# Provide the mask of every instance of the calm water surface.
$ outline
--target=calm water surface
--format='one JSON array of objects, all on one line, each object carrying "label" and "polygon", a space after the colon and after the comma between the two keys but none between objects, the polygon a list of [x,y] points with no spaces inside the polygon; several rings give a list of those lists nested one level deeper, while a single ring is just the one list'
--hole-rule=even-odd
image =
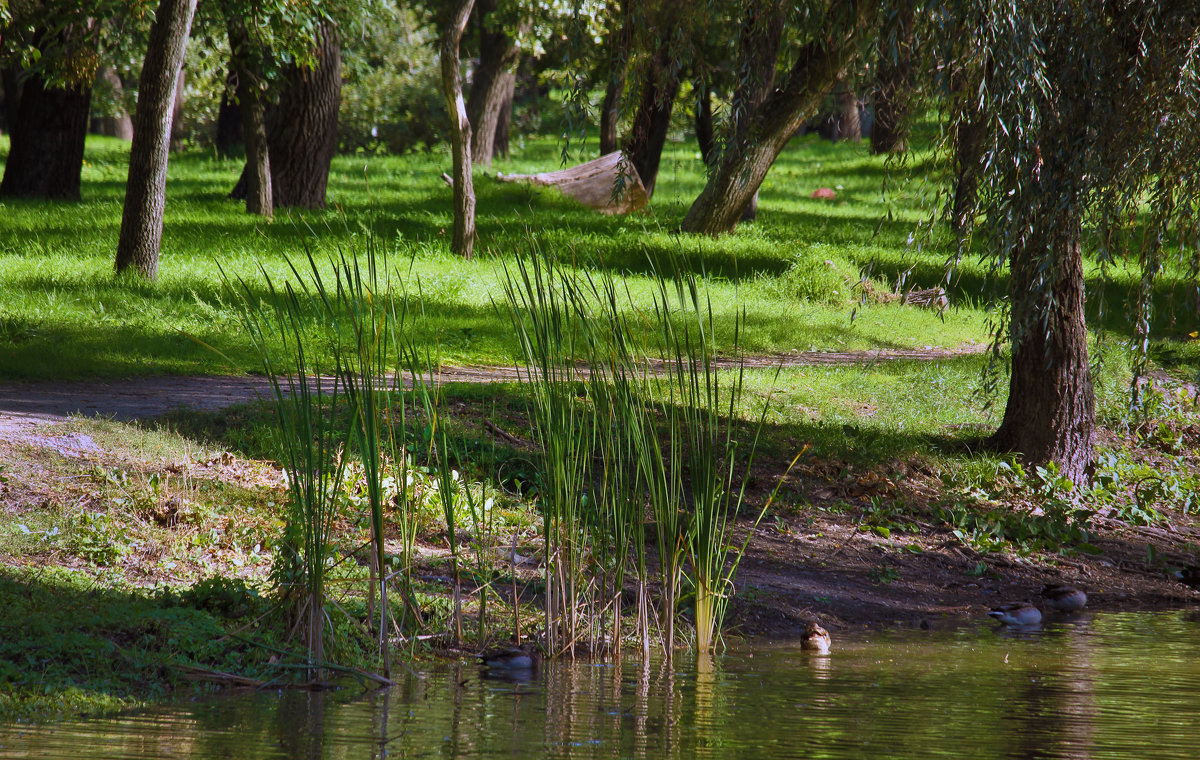
[{"label": "calm water surface", "polygon": [[0,757],[9,758],[638,758],[1121,758],[1194,760],[1200,756],[1200,619],[1193,612],[1097,615],[1030,633],[1010,634],[982,626],[953,631],[886,634],[836,643],[831,657],[813,657],[792,646],[734,650],[703,667],[681,654],[674,666],[555,664],[527,684],[484,679],[473,665],[447,666],[406,677],[388,692],[275,693],[216,698],[107,719],[0,728]]}]

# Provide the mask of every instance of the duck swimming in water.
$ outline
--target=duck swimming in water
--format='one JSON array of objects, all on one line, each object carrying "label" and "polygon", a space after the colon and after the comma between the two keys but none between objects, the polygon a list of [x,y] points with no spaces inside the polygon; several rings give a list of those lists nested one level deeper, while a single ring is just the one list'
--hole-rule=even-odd
[{"label": "duck swimming in water", "polygon": [[537,671],[540,667],[542,660],[541,651],[529,644],[519,648],[510,648],[494,650],[479,655],[483,667],[492,672],[501,673],[510,673],[531,674]]},{"label": "duck swimming in water", "polygon": [[1027,627],[1039,625],[1043,615],[1038,608],[1027,602],[1018,602],[997,607],[986,613],[991,617],[995,618],[1004,625],[1016,627]]},{"label": "duck swimming in water", "polygon": [[1040,593],[1041,596],[1051,608],[1059,612],[1076,612],[1086,607],[1088,599],[1086,593],[1080,589],[1072,586],[1063,584],[1052,583],[1044,585]]},{"label": "duck swimming in water", "polygon": [[806,627],[801,643],[802,650],[810,651],[819,654],[828,654],[830,650],[831,640],[829,633],[815,622],[810,622]]}]

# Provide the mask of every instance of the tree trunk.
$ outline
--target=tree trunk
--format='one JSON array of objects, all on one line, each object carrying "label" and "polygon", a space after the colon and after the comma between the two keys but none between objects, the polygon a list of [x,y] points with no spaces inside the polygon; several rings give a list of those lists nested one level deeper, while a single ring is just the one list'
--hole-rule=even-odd
[{"label": "tree trunk", "polygon": [[858,107],[858,100],[855,94],[852,80],[847,76],[839,77],[836,92],[836,99],[837,111],[836,115],[837,125],[835,140],[858,141],[862,139],[861,125]]},{"label": "tree trunk", "polygon": [[467,106],[468,117],[472,126],[472,157],[475,162],[485,166],[491,165],[496,132],[504,102],[506,77],[513,76],[512,69],[518,58],[519,50],[514,39],[505,33],[496,17],[497,0],[476,0],[475,17],[480,25],[480,61],[475,71]]},{"label": "tree trunk", "polygon": [[148,46],[139,85],[139,97],[134,119],[134,137],[131,148],[125,201],[116,259],[116,268],[119,273],[131,266],[148,279],[154,279],[157,275],[165,201],[165,188],[177,84],[196,6],[198,0],[160,0],[150,32]]},{"label": "tree trunk", "polygon": [[[92,129],[94,133],[105,136],[115,137],[127,141],[131,141],[133,136],[132,119],[123,107],[118,106],[117,112],[110,116],[99,116],[93,119]],[[111,91],[115,100],[119,103],[123,98],[123,84],[115,69],[109,65],[100,70],[97,78],[103,80],[105,84]]]},{"label": "tree trunk", "polygon": [[440,41],[440,64],[442,81],[447,110],[450,115],[453,164],[453,197],[454,217],[452,251],[466,258],[472,258],[475,233],[475,196],[472,177],[471,148],[472,128],[463,97],[460,69],[460,44],[475,0],[455,0],[451,15]]},{"label": "tree trunk", "polygon": [[512,121],[516,79],[516,73],[510,71],[505,74],[502,81],[502,99],[493,142],[493,155],[508,159],[510,147],[510,134]]},{"label": "tree trunk", "polygon": [[11,132],[17,120],[21,86],[19,79],[19,70],[14,67],[6,67],[0,73],[0,83],[3,87],[4,95],[4,106],[3,113],[5,130]]},{"label": "tree trunk", "polygon": [[611,34],[608,55],[609,63],[604,98],[601,106],[599,120],[599,146],[601,155],[606,155],[619,149],[618,128],[620,112],[620,99],[625,87],[634,31],[633,10],[635,0],[623,0],[621,7],[621,25],[615,33]]},{"label": "tree trunk", "polygon": [[714,123],[712,107],[712,95],[711,90],[706,80],[698,80],[695,84],[697,99],[695,115],[695,128],[698,145],[702,159],[706,165],[711,165],[715,157],[715,146]]},{"label": "tree trunk", "polygon": [[[822,28],[829,35],[826,39],[807,44],[798,51],[783,87],[773,90],[742,123],[746,127],[734,130],[718,165],[681,224],[682,231],[718,234],[732,231],[779,154],[803,122],[819,107],[821,100],[853,56],[874,4],[866,0],[855,0],[847,4],[834,4]],[[838,15],[849,10],[851,16],[841,21]]]},{"label": "tree trunk", "polygon": [[[788,6],[786,1],[768,0],[757,5],[748,7],[742,26],[739,53],[743,74],[734,96],[731,130],[735,134],[746,134],[751,125],[750,120],[774,88],[776,63],[781,45]],[[743,209],[740,221],[751,221],[757,218],[758,193],[757,188]]]},{"label": "tree trunk", "polygon": [[874,119],[871,129],[871,152],[875,154],[901,153],[907,149],[907,119],[911,66],[915,37],[914,0],[895,0],[893,8],[886,13],[880,40],[878,62],[876,72],[874,102]]},{"label": "tree trunk", "polygon": [[242,18],[230,13],[226,21],[233,65],[238,83],[237,94],[241,113],[244,118],[244,134],[246,150],[246,166],[245,170],[247,182],[246,209],[248,213],[271,217],[274,209],[269,154],[266,128],[263,89],[260,79],[261,55],[254,45]]},{"label": "tree trunk", "polygon": [[216,132],[214,141],[216,149],[219,155],[226,157],[233,153],[238,147],[244,145],[244,123],[242,110],[237,93],[237,76],[231,64],[226,80],[226,87],[222,95],[217,117]]},{"label": "tree trunk", "polygon": [[85,142],[90,113],[91,86],[48,87],[40,75],[34,74],[22,86],[15,120],[10,126],[10,147],[0,187],[0,196],[63,200],[79,200],[81,196],[81,173]]},{"label": "tree trunk", "polygon": [[957,102],[956,108],[965,109],[964,117],[954,119],[955,126],[953,140],[955,180],[952,204],[950,210],[950,222],[955,232],[961,237],[967,233],[975,219],[977,207],[977,187],[982,167],[984,144],[987,134],[984,118],[977,111],[971,93],[974,89],[966,72],[959,68],[952,76],[953,97]]},{"label": "tree trunk", "polygon": [[[1093,457],[1095,425],[1094,394],[1089,368],[1086,325],[1084,319],[1084,277],[1081,246],[1082,226],[1080,218],[1069,218],[1070,210],[1058,213],[1048,208],[1042,216],[1044,223],[1025,247],[1012,255],[1010,265],[1012,368],[1009,393],[1003,421],[990,442],[1001,450],[1021,452],[1031,464],[1057,463],[1060,473],[1081,487],[1089,482],[1089,466]],[[1054,262],[1048,272],[1045,262]]]},{"label": "tree trunk", "polygon": [[176,79],[173,99],[170,142],[170,151],[181,152],[185,146],[185,137],[183,125],[183,120],[186,98],[186,70],[181,66]]},{"label": "tree trunk", "polygon": [[292,67],[285,74],[285,82],[268,138],[274,207],[325,208],[329,169],[337,146],[337,123],[341,89],[341,51],[336,30],[331,23],[323,23],[316,32],[318,66],[312,71]]},{"label": "tree trunk", "polygon": [[625,152],[638,173],[648,196],[652,197],[674,105],[679,88],[679,66],[670,49],[672,34],[670,30],[663,30],[661,40],[647,64],[643,79],[641,100],[632,125]]}]

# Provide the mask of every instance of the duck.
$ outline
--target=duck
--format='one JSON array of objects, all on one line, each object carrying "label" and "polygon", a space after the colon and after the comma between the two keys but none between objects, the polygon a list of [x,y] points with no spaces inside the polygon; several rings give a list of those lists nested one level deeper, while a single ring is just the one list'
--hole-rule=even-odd
[{"label": "duck", "polygon": [[1041,596],[1051,608],[1059,612],[1075,612],[1084,608],[1087,604],[1088,599],[1086,594],[1083,590],[1069,585],[1054,583],[1049,583],[1044,585],[1040,592]]},{"label": "duck", "polygon": [[1043,615],[1038,608],[1027,602],[1018,602],[996,607],[987,613],[991,617],[995,618],[1004,625],[1016,627],[1027,627],[1039,625]]},{"label": "duck", "polygon": [[494,673],[517,674],[533,674],[541,667],[542,655],[539,649],[529,644],[521,647],[514,647],[494,650],[478,655],[484,668]]},{"label": "duck", "polygon": [[1172,573],[1173,578],[1183,584],[1197,590],[1200,590],[1200,567],[1192,566],[1187,566]]},{"label": "duck", "polygon": [[814,622],[810,622],[806,627],[801,642],[801,649],[819,654],[828,654],[830,650],[831,640],[829,633],[822,627]]}]

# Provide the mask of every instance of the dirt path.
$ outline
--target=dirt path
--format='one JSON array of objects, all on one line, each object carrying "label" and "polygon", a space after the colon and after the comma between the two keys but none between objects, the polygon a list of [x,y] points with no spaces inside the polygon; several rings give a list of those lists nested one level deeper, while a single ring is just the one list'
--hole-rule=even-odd
[{"label": "dirt path", "polygon": [[[203,411],[216,411],[233,405],[271,397],[271,388],[267,379],[260,376],[136,376],[131,378],[75,381],[0,382],[0,436],[11,439],[47,423],[59,422],[72,415],[99,416],[125,421],[153,418],[182,407]],[[936,361],[978,354],[984,350],[983,345],[950,350],[931,347],[912,350],[896,349],[838,352],[800,352],[775,356],[747,357],[744,365],[750,368],[832,366],[897,361]],[[443,369],[436,379],[448,383],[512,382],[518,379],[517,371],[510,367],[465,366]],[[730,369],[736,365],[730,360],[722,360],[718,365]]]}]

